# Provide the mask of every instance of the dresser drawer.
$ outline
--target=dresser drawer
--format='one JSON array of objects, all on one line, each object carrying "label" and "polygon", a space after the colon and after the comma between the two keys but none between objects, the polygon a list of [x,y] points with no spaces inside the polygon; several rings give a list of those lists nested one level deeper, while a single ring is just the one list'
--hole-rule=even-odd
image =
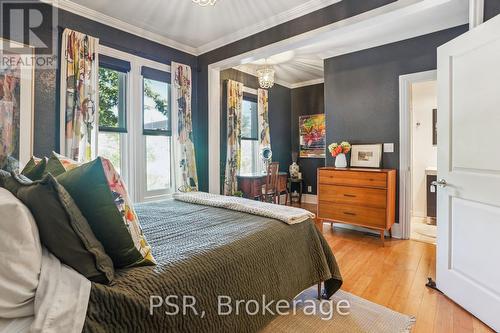
[{"label": "dresser drawer", "polygon": [[329,185],[321,184],[319,190],[319,200],[322,201],[343,204],[349,205],[364,206],[378,208],[386,208],[387,202],[387,190],[375,188],[364,188],[347,186]]},{"label": "dresser drawer", "polygon": [[319,218],[325,219],[329,219],[350,224],[353,224],[370,227],[382,228],[386,228],[386,210],[381,208],[377,208],[357,206],[353,206],[341,204],[333,204],[329,202],[320,201],[318,207]]},{"label": "dresser drawer", "polygon": [[382,172],[356,171],[324,170],[319,170],[319,183],[322,184],[342,185],[355,186],[366,187],[387,188],[387,174]]}]

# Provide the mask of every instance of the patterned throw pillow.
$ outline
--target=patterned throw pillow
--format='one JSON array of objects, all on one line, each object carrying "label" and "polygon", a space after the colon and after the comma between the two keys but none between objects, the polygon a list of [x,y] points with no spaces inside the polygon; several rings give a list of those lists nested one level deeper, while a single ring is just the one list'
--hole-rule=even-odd
[{"label": "patterned throw pillow", "polygon": [[155,264],[150,247],[144,236],[137,217],[126,190],[125,184],[108,159],[100,157],[95,160],[68,171],[58,176],[57,180],[69,193],[76,203],[87,220],[97,238],[103,245],[107,253],[111,258],[116,268]]},{"label": "patterned throw pillow", "polygon": [[50,173],[55,177],[67,171],[74,169],[80,165],[78,162],[59,154],[52,152],[51,157],[47,160],[47,165],[43,173],[44,176]]}]

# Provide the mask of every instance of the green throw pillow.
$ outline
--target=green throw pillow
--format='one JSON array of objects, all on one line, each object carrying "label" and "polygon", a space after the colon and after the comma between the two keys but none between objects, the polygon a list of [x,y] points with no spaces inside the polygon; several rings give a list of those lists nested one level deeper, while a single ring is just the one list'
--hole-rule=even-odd
[{"label": "green throw pillow", "polygon": [[33,182],[29,180],[23,180],[16,176],[12,177],[19,183],[18,197],[31,211],[37,224],[42,244],[63,263],[71,267],[90,280],[94,282],[107,284],[112,281],[114,274],[112,259],[106,254],[102,244],[98,241],[85,218],[69,194],[56,180],[53,176],[49,174],[39,181]]},{"label": "green throw pillow", "polygon": [[47,164],[43,173],[45,175],[49,174],[49,173],[55,177],[56,177],[65,172],[66,172],[66,170],[63,165],[57,157],[56,157],[53,153],[49,159],[48,158]]},{"label": "green throw pillow", "polygon": [[103,245],[107,253],[111,258],[116,268],[155,264],[150,248],[144,236],[128,198],[125,187],[119,175],[108,160],[99,157],[95,160],[68,171],[57,177],[58,182],[67,190],[76,203],[87,220],[97,238]]},{"label": "green throw pillow", "polygon": [[21,174],[33,181],[40,180],[43,176],[45,169],[46,168],[48,159],[44,157],[37,163],[34,158],[31,159],[26,166],[22,171]]},{"label": "green throw pillow", "polygon": [[51,157],[47,160],[47,165],[44,171],[44,175],[49,173],[56,177],[67,171],[75,168],[81,165],[77,162],[55,152],[52,152]]},{"label": "green throw pillow", "polygon": [[[17,196],[18,189],[19,189],[21,185],[12,177],[14,173],[10,173],[3,170],[0,170],[0,187],[4,188],[11,192],[14,196]],[[18,175],[19,178],[24,181],[28,181],[30,180],[26,177],[21,175]]]},{"label": "green throw pillow", "polygon": [[34,157],[31,157],[31,158],[23,169],[21,173],[23,173],[23,174],[31,171],[40,161],[41,160]]}]

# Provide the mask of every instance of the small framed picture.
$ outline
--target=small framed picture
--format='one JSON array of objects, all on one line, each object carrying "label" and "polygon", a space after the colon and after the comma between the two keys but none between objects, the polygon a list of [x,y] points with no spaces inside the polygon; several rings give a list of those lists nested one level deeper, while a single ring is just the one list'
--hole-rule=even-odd
[{"label": "small framed picture", "polygon": [[383,145],[381,144],[368,144],[366,145],[352,145],[350,166],[353,167],[377,168],[381,168],[381,164]]}]

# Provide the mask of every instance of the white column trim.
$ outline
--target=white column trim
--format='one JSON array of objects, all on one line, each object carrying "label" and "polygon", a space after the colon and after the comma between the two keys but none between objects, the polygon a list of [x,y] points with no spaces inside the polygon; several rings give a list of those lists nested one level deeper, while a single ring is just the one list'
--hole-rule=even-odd
[{"label": "white column trim", "polygon": [[209,152],[208,157],[209,163],[208,167],[209,175],[209,193],[220,194],[220,121],[221,117],[220,102],[221,98],[220,87],[220,69],[212,65],[208,65],[208,93],[209,97],[208,114],[208,144]]},{"label": "white column trim", "polygon": [[476,27],[484,22],[484,0],[469,0],[469,29],[472,29]]}]

